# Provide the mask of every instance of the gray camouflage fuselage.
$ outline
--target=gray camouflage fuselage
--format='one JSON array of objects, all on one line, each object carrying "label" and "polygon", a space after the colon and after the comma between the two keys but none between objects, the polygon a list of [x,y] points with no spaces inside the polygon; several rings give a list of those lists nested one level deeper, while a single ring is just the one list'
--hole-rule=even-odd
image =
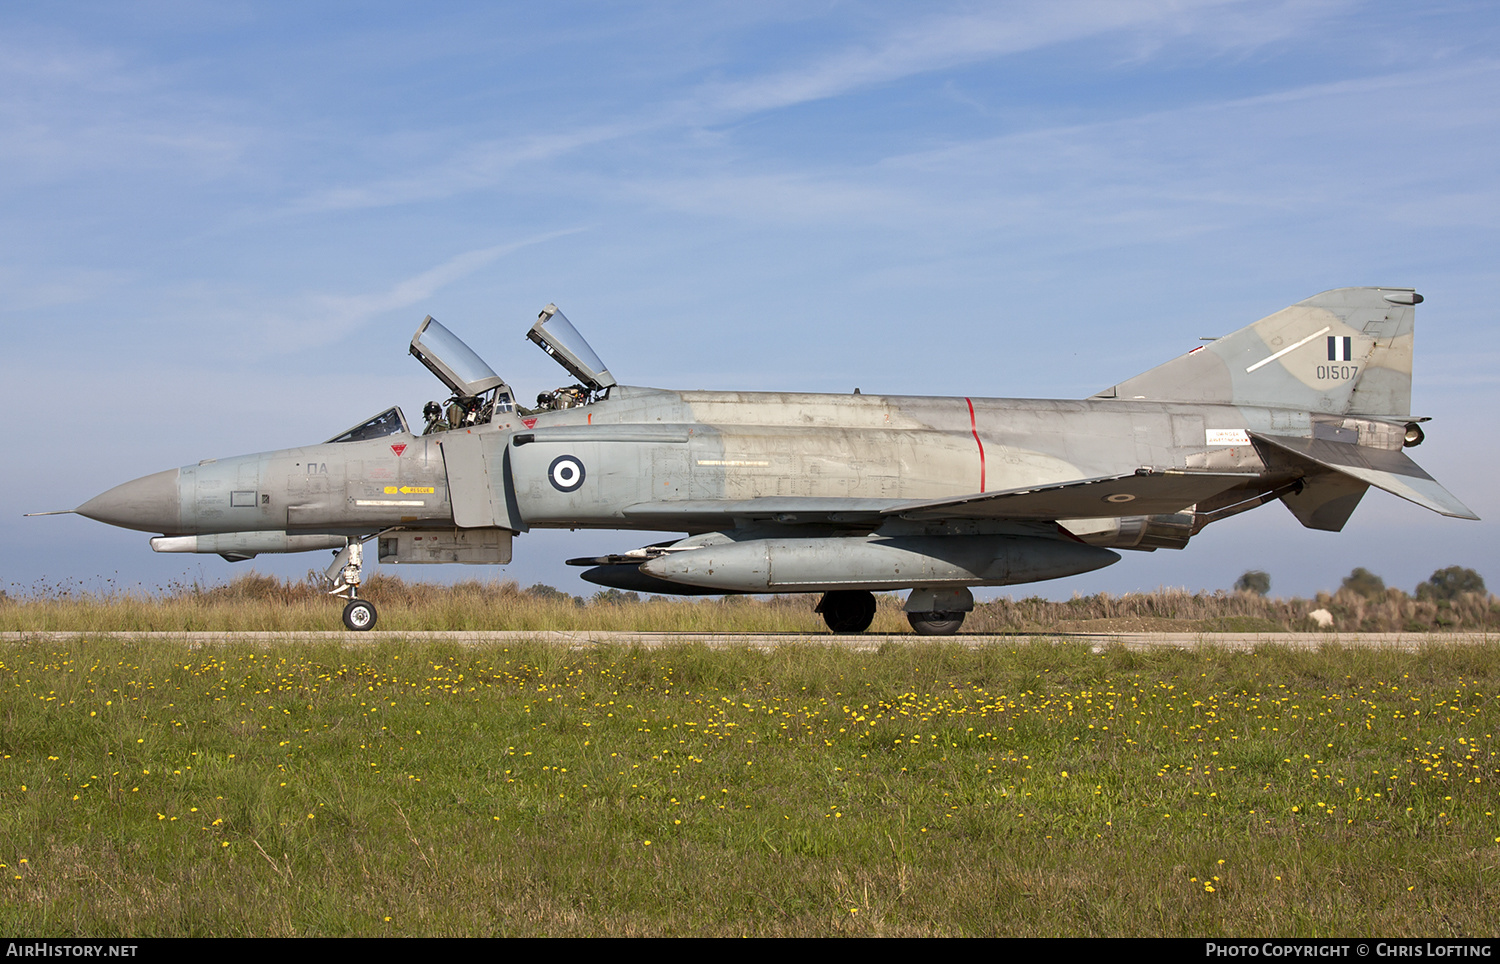
[{"label": "gray camouflage fuselage", "polygon": [[682,542],[596,559],[595,581],[666,592],[818,591],[1003,585],[1088,571],[1118,560],[1112,548],[1180,548],[1205,524],[1278,498],[1308,527],[1338,531],[1370,484],[1450,516],[1475,517],[1401,452],[1422,435],[1409,413],[1414,291],[1362,288],[1326,292],[1086,400],[1056,400],[676,391],[612,385],[590,404],[530,415],[498,410],[488,422],[421,437],[404,429],[375,437],[202,462],[120,485],[76,510],[100,521],[160,533],[155,548],[248,558],[256,553],[331,548],[379,534],[393,561],[509,562],[509,535],[534,527],[682,531]]}]

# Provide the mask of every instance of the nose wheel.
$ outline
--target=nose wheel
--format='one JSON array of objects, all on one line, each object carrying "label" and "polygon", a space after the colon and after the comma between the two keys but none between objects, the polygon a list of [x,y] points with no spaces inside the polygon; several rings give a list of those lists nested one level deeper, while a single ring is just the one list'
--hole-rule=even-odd
[{"label": "nose wheel", "polygon": [[325,574],[332,584],[329,594],[349,599],[342,612],[342,620],[347,629],[358,632],[370,630],[375,626],[378,616],[375,606],[369,600],[358,598],[358,589],[362,579],[362,547],[358,539],[351,539],[346,547],[338,553]]},{"label": "nose wheel", "polygon": [[346,628],[352,631],[367,631],[373,628],[377,622],[378,614],[374,606],[370,601],[362,599],[355,599],[346,604],[341,617]]}]

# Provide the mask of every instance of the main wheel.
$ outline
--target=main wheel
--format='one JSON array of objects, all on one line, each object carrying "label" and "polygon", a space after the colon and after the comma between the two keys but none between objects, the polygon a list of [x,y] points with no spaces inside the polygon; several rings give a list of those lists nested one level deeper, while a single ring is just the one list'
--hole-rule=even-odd
[{"label": "main wheel", "polygon": [[917,634],[930,636],[951,635],[957,633],[964,621],[966,613],[960,611],[956,612],[908,612],[907,617],[912,628]]},{"label": "main wheel", "polygon": [[343,610],[342,619],[346,628],[352,631],[368,631],[375,626],[378,616],[376,609],[370,601],[362,599],[356,599],[349,602]]},{"label": "main wheel", "polygon": [[876,610],[876,602],[872,592],[858,590],[841,590],[826,592],[815,611],[821,613],[829,629],[836,634],[855,634],[864,632],[872,623]]}]

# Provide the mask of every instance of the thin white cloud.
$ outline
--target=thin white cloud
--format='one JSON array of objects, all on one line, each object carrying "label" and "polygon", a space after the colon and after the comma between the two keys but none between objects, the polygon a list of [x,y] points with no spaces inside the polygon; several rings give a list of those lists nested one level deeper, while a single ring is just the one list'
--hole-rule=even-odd
[{"label": "thin white cloud", "polygon": [[[1495,209],[1491,190],[1473,190],[1465,172],[1488,160],[1500,109],[1484,102],[1500,84],[1500,63],[1484,62],[1453,69],[1418,71],[1305,86],[1264,95],[1204,103],[1084,124],[1040,128],[887,158],[862,175],[869,182],[907,185],[942,212],[945,225],[997,216],[992,205],[1070,213],[1094,223],[1165,205],[1203,210],[1253,209],[1303,213],[1329,203],[1375,206],[1412,223],[1465,223]],[[1399,189],[1412,181],[1449,179],[1452,186],[1414,196]],[[1472,202],[1477,208],[1443,200],[1450,196]],[[962,203],[944,204],[942,197],[962,197]]]},{"label": "thin white cloud", "polygon": [[1174,0],[1170,2],[1131,2],[1125,0],[1091,0],[1087,2],[1008,5],[988,12],[936,17],[914,23],[904,22],[873,42],[834,53],[806,67],[704,89],[697,98],[709,111],[732,116],[782,108],[837,96],[919,75],[1105,34],[1164,27],[1171,35],[1187,34],[1200,19],[1190,15],[1233,5],[1242,0]]},{"label": "thin white cloud", "polygon": [[303,299],[311,307],[286,315],[273,315],[262,320],[261,324],[272,336],[271,341],[286,350],[295,350],[329,343],[364,325],[380,314],[413,306],[429,298],[443,288],[516,251],[585,230],[581,227],[548,232],[521,240],[465,252],[442,263],[378,291],[349,295],[314,295]]},{"label": "thin white cloud", "polygon": [[463,253],[416,275],[399,281],[386,290],[354,295],[325,295],[314,299],[320,316],[330,319],[329,325],[334,331],[339,331],[379,313],[409,307],[432,296],[435,292],[504,256],[531,245],[576,232],[579,228],[551,233],[522,241],[493,246]]},{"label": "thin white cloud", "polygon": [[603,125],[555,135],[539,135],[511,140],[485,140],[463,148],[430,167],[360,184],[337,186],[306,195],[275,211],[270,217],[296,216],[326,211],[367,209],[443,198],[492,186],[521,165],[544,161],[636,133],[641,129],[637,126]]},{"label": "thin white cloud", "polygon": [[154,67],[134,64],[110,50],[53,42],[23,43],[13,37],[0,44],[0,160],[10,182],[53,182],[91,172],[131,170],[154,173],[171,170],[173,178],[210,178],[236,169],[263,134],[251,125],[227,119],[237,114],[221,101],[178,86],[172,76]]},{"label": "thin white cloud", "polygon": [[102,297],[128,283],[131,277],[128,272],[67,265],[48,265],[34,266],[2,265],[0,269],[0,316],[7,314],[17,315],[60,306],[84,304]]},{"label": "thin white cloud", "polygon": [[[569,131],[502,139],[487,139],[459,149],[438,162],[400,175],[328,188],[304,195],[279,210],[278,215],[295,215],[314,211],[369,208],[438,199],[495,186],[522,166],[556,160],[590,148],[671,132],[685,133],[738,121],[748,116],[853,93],[916,76],[1088,38],[1127,33],[1182,39],[1202,35],[1212,47],[1254,46],[1310,28],[1311,24],[1346,5],[1343,1],[1269,7],[1236,0],[1082,0],[1072,3],[1013,4],[997,11],[899,20],[871,41],[848,45],[801,67],[740,80],[707,82],[683,97],[667,99],[630,116]],[[1128,60],[1142,59],[1137,45]]]},{"label": "thin white cloud", "polygon": [[371,291],[352,293],[310,292],[270,295],[217,281],[193,283],[156,295],[149,323],[156,328],[176,329],[180,336],[156,335],[159,341],[220,358],[230,357],[243,364],[252,364],[265,358],[295,354],[328,345],[357,331],[386,314],[421,304],[443,289],[520,250],[586,230],[580,227],[537,234],[520,240],[464,252],[430,268]]}]

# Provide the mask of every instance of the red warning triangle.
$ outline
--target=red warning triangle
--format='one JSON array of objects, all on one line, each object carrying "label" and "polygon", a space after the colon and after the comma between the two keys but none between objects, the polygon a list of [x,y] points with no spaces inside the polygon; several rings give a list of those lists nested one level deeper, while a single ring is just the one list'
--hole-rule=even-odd
[{"label": "red warning triangle", "polygon": [[394,444],[390,446],[394,454],[398,457],[402,455],[407,445],[405,444]]}]

